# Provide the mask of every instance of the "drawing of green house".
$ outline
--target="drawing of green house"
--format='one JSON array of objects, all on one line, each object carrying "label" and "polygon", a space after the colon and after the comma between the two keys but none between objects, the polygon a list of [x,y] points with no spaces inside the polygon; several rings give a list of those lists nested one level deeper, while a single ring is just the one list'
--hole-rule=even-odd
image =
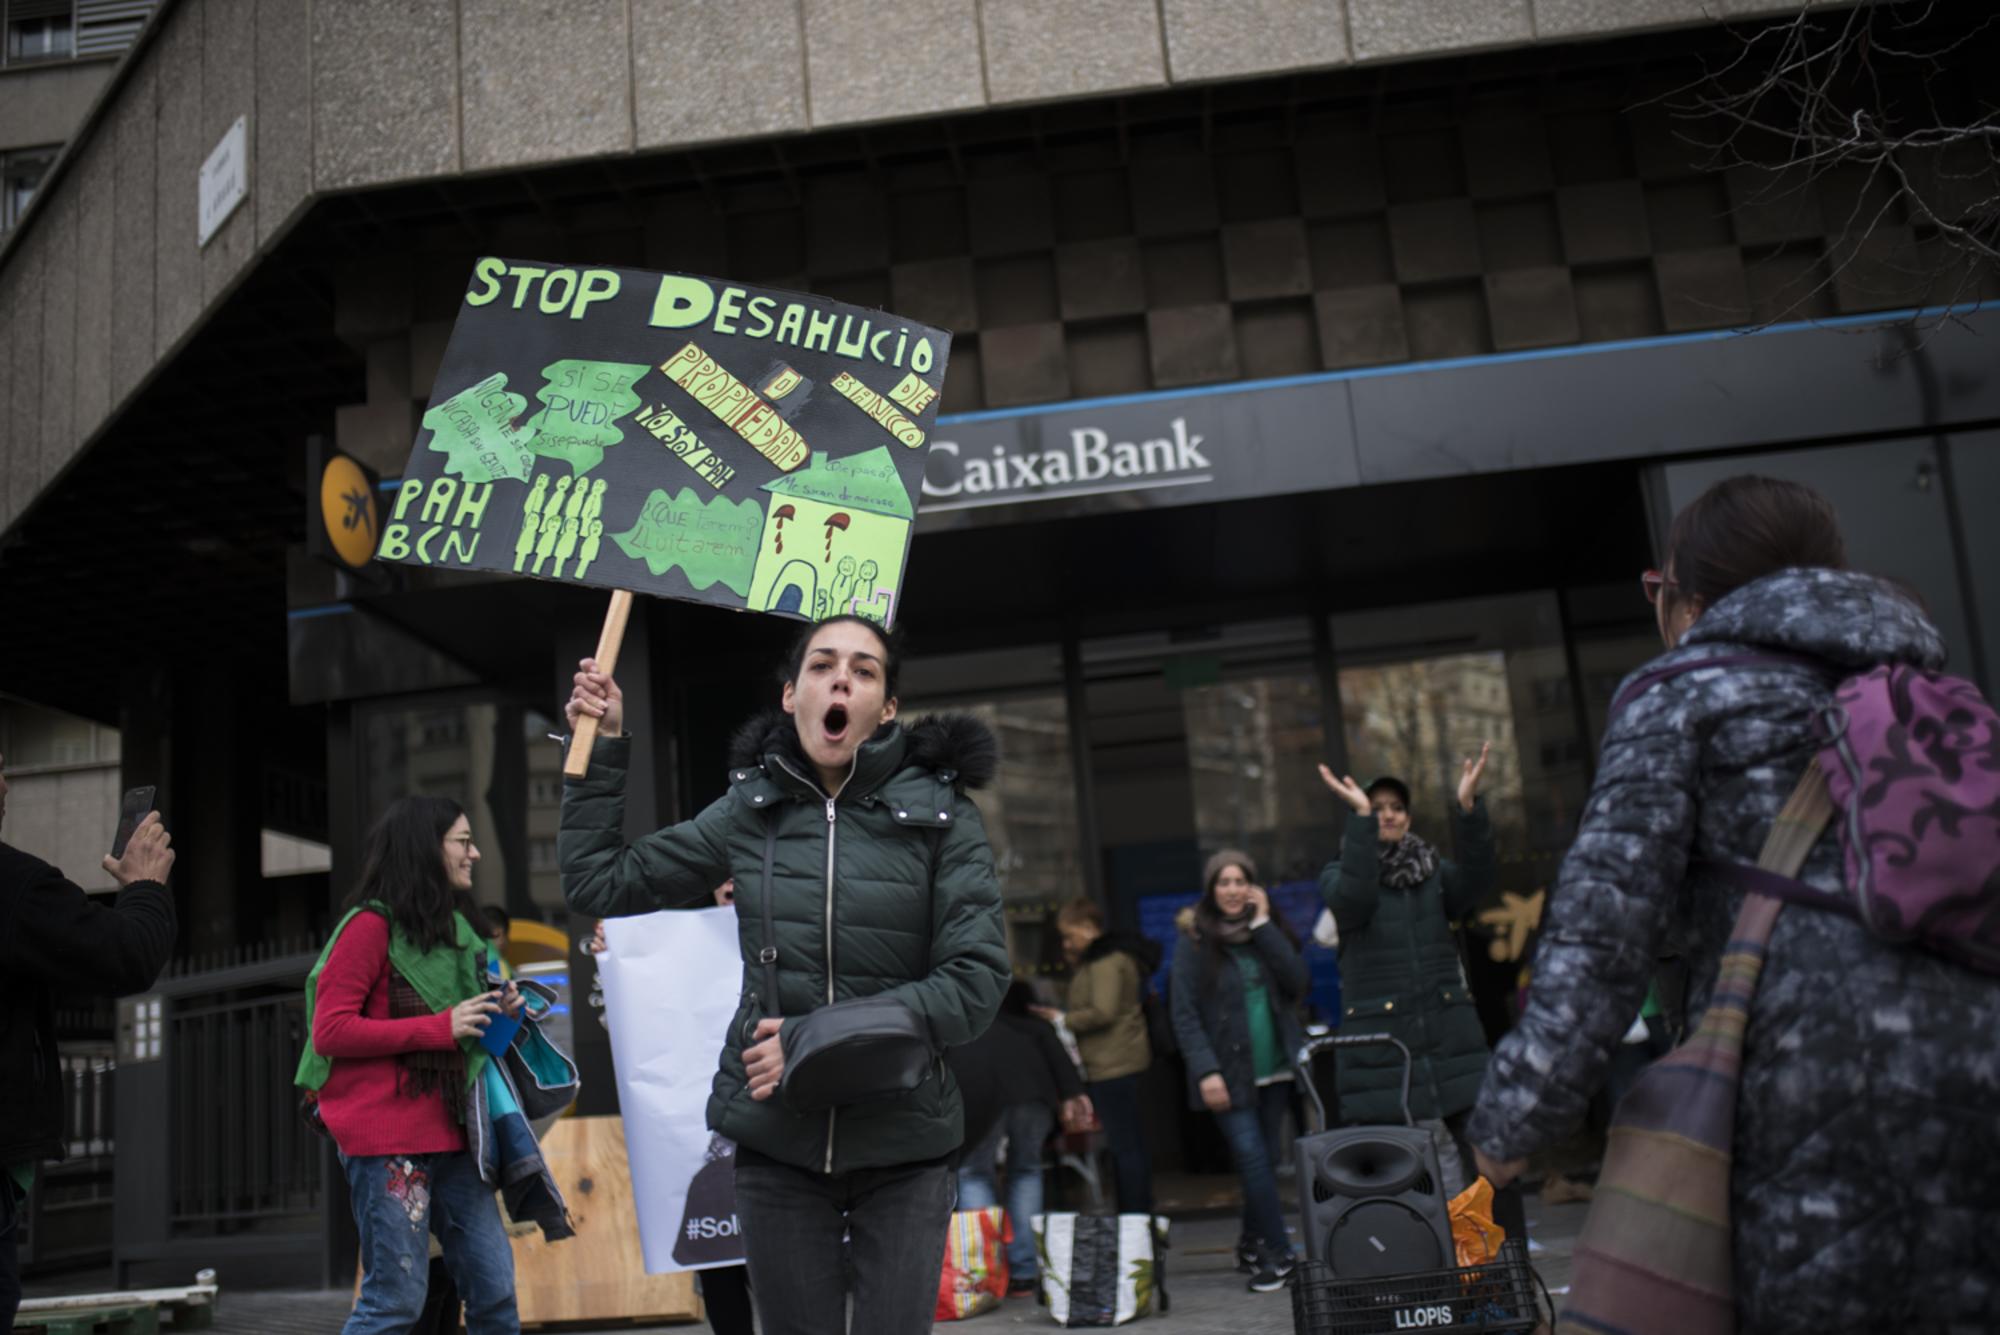
[{"label": "drawing of green house", "polygon": [[747,604],[750,609],[778,611],[813,618],[848,612],[890,622],[916,512],[887,445],[855,455],[832,459],[816,453],[807,466],[763,486],[770,496]]}]

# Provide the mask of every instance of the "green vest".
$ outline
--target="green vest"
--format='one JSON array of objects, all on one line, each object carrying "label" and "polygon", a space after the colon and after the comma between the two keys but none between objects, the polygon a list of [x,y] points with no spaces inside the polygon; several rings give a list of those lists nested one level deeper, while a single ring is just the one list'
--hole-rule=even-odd
[{"label": "green vest", "polygon": [[[391,923],[389,962],[436,1014],[489,989],[479,963],[487,942],[460,913],[452,914],[457,935],[454,947],[423,951],[414,946],[378,900],[350,910],[336,926],[305,982],[305,1046],[295,1077],[295,1085],[312,1090],[321,1089],[332,1070],[332,1059],[317,1054],[312,1038],[318,979],[343,930],[357,913],[369,910],[381,912]],[[488,1056],[476,1039],[462,1039],[458,1042],[466,1057],[467,1088],[479,1078]]]}]

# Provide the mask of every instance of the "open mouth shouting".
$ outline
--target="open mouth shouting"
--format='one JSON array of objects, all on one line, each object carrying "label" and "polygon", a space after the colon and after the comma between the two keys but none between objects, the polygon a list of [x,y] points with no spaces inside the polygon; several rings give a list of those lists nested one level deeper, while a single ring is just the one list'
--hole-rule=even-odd
[{"label": "open mouth shouting", "polygon": [[830,747],[837,747],[846,740],[850,721],[847,706],[835,703],[829,706],[822,720],[822,738]]}]

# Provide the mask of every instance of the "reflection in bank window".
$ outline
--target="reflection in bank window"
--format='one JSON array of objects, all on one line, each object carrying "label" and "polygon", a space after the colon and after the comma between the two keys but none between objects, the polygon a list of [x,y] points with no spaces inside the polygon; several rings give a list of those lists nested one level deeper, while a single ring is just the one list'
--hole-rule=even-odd
[{"label": "reflection in bank window", "polygon": [[556,854],[556,839],[560,823],[564,748],[549,736],[566,732],[566,723],[532,709],[523,710],[520,730],[525,753],[525,784],[524,835],[529,853],[525,892],[547,920],[565,922],[568,910],[563,898]]},{"label": "reflection in bank window", "polygon": [[1483,742],[1493,748],[1481,786],[1501,849],[1523,850],[1527,841],[1521,762],[1508,683],[1507,656],[1497,651],[1419,659],[1344,670],[1339,675],[1349,765],[1363,785],[1383,775],[1399,778],[1411,789],[1411,829],[1448,849],[1448,821],[1464,759],[1477,755]]},{"label": "reflection in bank window", "polygon": [[985,824],[1008,917],[1011,954],[1018,968],[1032,969],[1052,959],[1054,909],[1087,890],[1080,857],[1075,784],[1070,752],[1066,703],[1058,691],[1002,699],[944,704],[904,703],[899,716],[912,723],[928,712],[965,712],[995,731],[1003,761],[992,784],[972,794]]},{"label": "reflection in bank window", "polygon": [[538,837],[554,838],[554,816],[550,813],[543,833],[529,804],[529,766],[551,752],[553,768],[561,765],[557,747],[543,739],[538,749],[531,740],[549,732],[548,720],[509,702],[475,701],[443,705],[428,703],[415,707],[378,706],[367,710],[359,726],[363,805],[360,815],[364,831],[395,798],[416,794],[450,797],[466,811],[481,857],[474,874],[474,898],[483,904],[504,905],[513,915],[560,922],[565,917],[556,873],[532,871],[531,843]]},{"label": "reflection in bank window", "polygon": [[1255,859],[1266,882],[1273,885],[1313,878],[1333,850],[1324,792],[1315,770],[1324,755],[1323,713],[1318,684],[1309,671],[1294,672],[1186,687],[1182,692],[1197,840],[1204,853],[1223,847],[1241,848]]}]

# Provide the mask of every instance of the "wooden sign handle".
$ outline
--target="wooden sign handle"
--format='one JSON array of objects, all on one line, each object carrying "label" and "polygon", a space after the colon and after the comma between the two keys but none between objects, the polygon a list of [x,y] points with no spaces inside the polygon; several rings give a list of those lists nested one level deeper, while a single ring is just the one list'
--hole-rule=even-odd
[{"label": "wooden sign handle", "polygon": [[[599,671],[608,676],[614,672],[633,601],[633,593],[619,588],[612,593],[595,656]],[[598,730],[598,718],[585,715],[578,718],[563,768],[564,775],[573,779],[585,776]]]}]

